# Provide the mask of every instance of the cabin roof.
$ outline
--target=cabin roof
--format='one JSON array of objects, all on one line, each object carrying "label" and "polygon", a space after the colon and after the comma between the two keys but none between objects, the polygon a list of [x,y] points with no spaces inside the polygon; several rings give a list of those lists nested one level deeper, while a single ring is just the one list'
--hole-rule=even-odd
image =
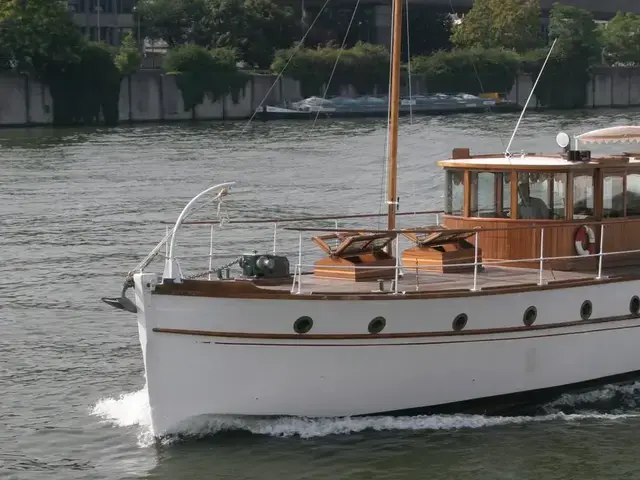
[{"label": "cabin roof", "polygon": [[446,159],[438,162],[439,167],[449,168],[494,169],[498,168],[509,170],[519,169],[552,170],[568,170],[612,166],[640,166],[640,157],[626,155],[613,155],[597,157],[592,157],[590,161],[570,161],[560,155],[543,155],[527,154],[508,157],[501,155],[474,155],[469,158]]}]

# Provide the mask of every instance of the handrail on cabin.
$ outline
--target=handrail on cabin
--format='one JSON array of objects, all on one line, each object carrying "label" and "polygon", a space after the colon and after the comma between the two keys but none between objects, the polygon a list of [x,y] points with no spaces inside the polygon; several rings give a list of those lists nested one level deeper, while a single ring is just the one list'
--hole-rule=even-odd
[{"label": "handrail on cabin", "polygon": [[[388,230],[382,229],[350,228],[333,228],[311,227],[283,227],[284,230],[303,232],[321,232],[344,233],[379,234],[387,233],[391,234],[414,233],[457,233],[494,232],[511,230],[550,229],[586,225],[596,226],[624,223],[631,223],[640,222],[640,217],[629,218],[615,218],[603,220],[578,219],[563,221],[552,220],[547,223],[538,223],[534,222],[526,225],[509,226],[501,227],[476,227],[464,229],[458,228],[426,227]],[[472,220],[471,218],[463,217],[459,217],[468,220]],[[508,221],[510,219],[498,219]]]}]

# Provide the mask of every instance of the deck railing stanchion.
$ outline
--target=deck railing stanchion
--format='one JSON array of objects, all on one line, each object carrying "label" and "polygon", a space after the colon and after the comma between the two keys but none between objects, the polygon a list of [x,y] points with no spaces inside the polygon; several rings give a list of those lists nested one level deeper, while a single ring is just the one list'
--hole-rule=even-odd
[{"label": "deck railing stanchion", "polygon": [[539,270],[539,280],[538,285],[544,285],[543,276],[544,254],[544,228],[541,228],[540,239],[540,247]]},{"label": "deck railing stanchion", "polygon": [[214,230],[214,226],[212,223],[210,230],[210,238],[209,259],[209,269],[208,267],[209,272],[208,276],[208,280],[211,280],[212,261],[213,253],[213,244]]},{"label": "deck railing stanchion", "polygon": [[399,239],[399,235],[396,235],[395,242],[396,261],[395,268],[394,294],[398,294],[398,282],[399,278],[400,260]]},{"label": "deck railing stanchion", "polygon": [[603,253],[603,248],[604,228],[604,224],[601,224],[600,235],[600,239],[598,267],[598,274],[596,278],[598,280],[602,279],[602,275]]},{"label": "deck railing stanchion", "polygon": [[277,235],[277,226],[278,226],[277,222],[274,222],[273,231],[273,255],[276,255]]},{"label": "deck railing stanchion", "polygon": [[302,257],[302,233],[300,233],[299,238],[299,245],[298,266],[298,286],[297,293],[300,294],[301,292],[301,279]]},{"label": "deck railing stanchion", "polygon": [[474,292],[478,290],[477,285],[478,262],[478,232],[475,232],[474,237],[474,267],[473,286],[472,291],[475,291]]}]

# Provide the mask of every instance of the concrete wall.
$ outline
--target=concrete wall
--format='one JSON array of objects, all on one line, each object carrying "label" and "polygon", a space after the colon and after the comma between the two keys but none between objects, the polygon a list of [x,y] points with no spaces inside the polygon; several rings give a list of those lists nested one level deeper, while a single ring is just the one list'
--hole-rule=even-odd
[{"label": "concrete wall", "polygon": [[[240,96],[238,103],[234,103],[230,97],[213,102],[208,98],[193,110],[185,111],[182,96],[174,77],[149,70],[140,72],[122,81],[119,105],[120,122],[199,120],[248,119],[265,98],[263,105],[274,105],[301,99],[299,82],[289,78],[280,78],[274,85],[275,76],[251,76]],[[53,103],[47,87],[25,76],[0,76],[0,126],[15,126],[53,123]],[[587,87],[587,107],[621,107],[640,106],[640,68],[600,68],[593,71],[592,78]],[[509,99],[523,105],[532,88],[532,79],[527,75],[520,75],[509,94]],[[414,76],[412,90],[414,94],[425,93],[425,81]],[[532,105],[537,104],[533,96]]]}]

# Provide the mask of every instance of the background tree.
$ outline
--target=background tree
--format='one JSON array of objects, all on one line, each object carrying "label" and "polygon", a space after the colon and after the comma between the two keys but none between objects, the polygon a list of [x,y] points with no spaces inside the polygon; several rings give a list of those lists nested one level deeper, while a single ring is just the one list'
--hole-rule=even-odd
[{"label": "background tree", "polygon": [[84,40],[67,9],[67,2],[60,0],[31,0],[25,2],[15,1],[3,1],[0,10],[0,36],[1,54],[4,59],[3,63],[18,72],[25,73],[33,73],[40,76],[44,74],[50,69],[56,69],[59,65],[79,62],[79,52]]},{"label": "background tree", "polygon": [[624,13],[618,12],[616,16],[601,30],[601,37],[604,50],[604,57],[609,64],[616,64],[616,63],[636,65],[640,63],[640,16],[629,13]]},{"label": "background tree", "polygon": [[48,86],[53,100],[53,111],[54,123],[60,124],[83,123],[93,123],[103,120],[110,125],[118,122],[118,101],[120,85],[120,74],[114,63],[112,49],[104,44],[87,43],[74,22],[64,0],[38,0],[20,1],[13,0],[0,3],[0,42],[4,67],[34,77]]},{"label": "background tree", "polygon": [[142,26],[144,30],[144,36],[163,39],[171,46],[192,43],[203,45],[207,43],[208,37],[208,29],[205,25],[207,9],[205,0],[139,0],[137,7],[142,20]]},{"label": "background tree", "polygon": [[561,55],[581,57],[587,62],[600,59],[602,49],[597,26],[591,13],[587,10],[571,6],[555,3],[551,9],[549,21],[549,35],[551,39],[557,38],[556,52]]},{"label": "background tree", "polygon": [[142,17],[146,35],[164,40],[171,46],[194,44],[210,49],[229,48],[236,50],[239,59],[251,67],[268,68],[277,49],[287,48],[299,37],[299,19],[295,16],[292,8],[278,5],[271,0],[140,0],[139,10]]},{"label": "background tree", "polygon": [[271,64],[276,50],[290,47],[295,40],[300,38],[299,27],[299,22],[292,8],[278,6],[271,0],[206,0],[207,10],[206,23],[210,37],[207,46],[213,48],[228,48],[235,49],[240,60],[249,66],[265,69]]},{"label": "background tree", "polygon": [[[557,39],[557,44],[537,87],[536,95],[541,105],[557,108],[581,108],[585,106],[587,96],[586,87],[589,81],[591,65],[600,59],[601,47],[597,26],[590,12],[579,8],[563,5],[555,3],[550,11],[549,28],[550,41]],[[534,80],[538,75],[549,50],[549,46],[528,53],[525,57],[524,68]]]},{"label": "background tree", "polygon": [[474,0],[473,7],[463,19],[462,23],[454,27],[451,41],[456,47],[463,48],[481,47],[486,48],[505,48],[523,52],[540,45],[540,8],[538,0]]},{"label": "background tree", "polygon": [[[411,4],[409,10],[409,24],[408,28],[410,41],[407,49],[407,32],[403,32],[402,40],[403,44],[403,55],[406,62],[407,59],[407,50],[412,56],[421,55],[427,55],[440,50],[448,50],[451,48],[452,22],[450,11],[426,5],[415,4]],[[406,29],[406,5],[403,13],[405,20],[403,23],[403,29]]]},{"label": "background tree", "polygon": [[114,61],[115,65],[123,76],[128,76],[136,72],[140,68],[142,60],[138,46],[132,34],[129,32],[122,38],[120,46],[115,55]]}]

